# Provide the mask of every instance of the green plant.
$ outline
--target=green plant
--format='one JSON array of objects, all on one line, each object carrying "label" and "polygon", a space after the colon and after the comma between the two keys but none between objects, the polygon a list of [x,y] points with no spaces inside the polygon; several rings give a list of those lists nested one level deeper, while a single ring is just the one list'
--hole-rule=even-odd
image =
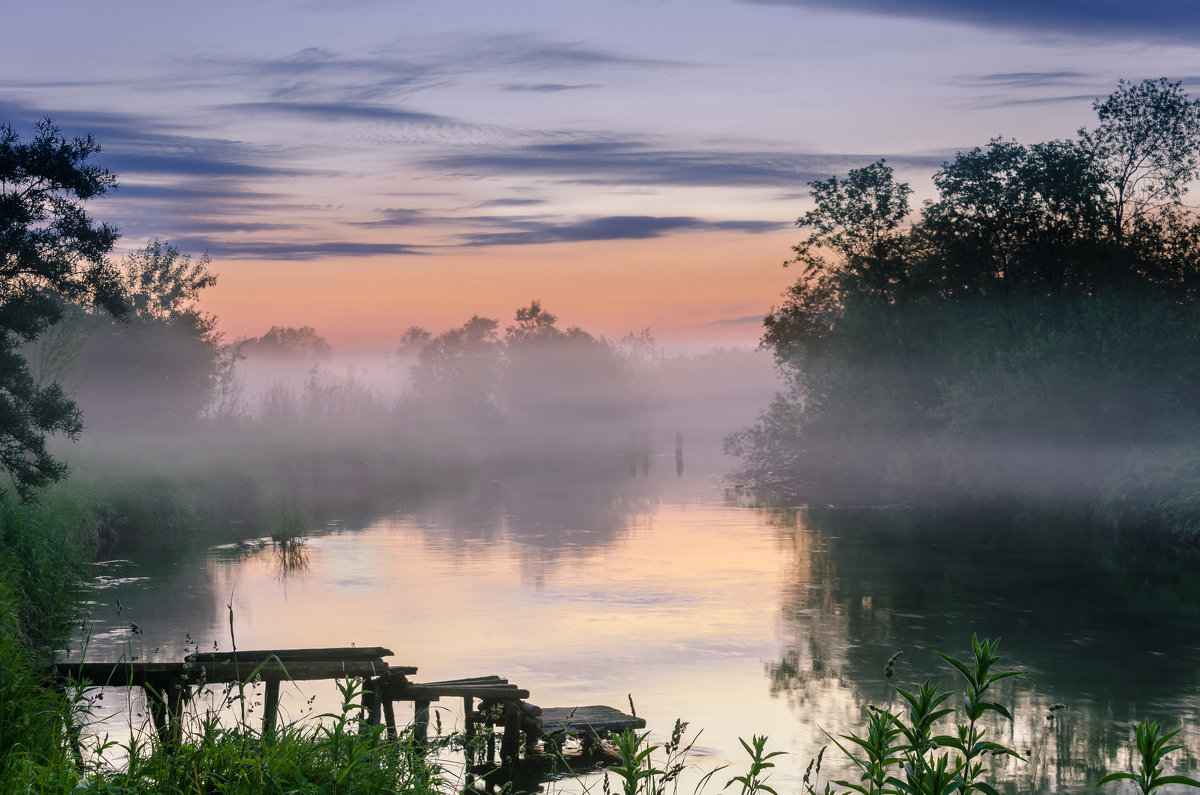
[{"label": "green plant", "polygon": [[1179,728],[1160,737],[1163,727],[1160,722],[1144,719],[1133,727],[1139,759],[1137,772],[1116,772],[1106,775],[1097,783],[1097,787],[1110,782],[1125,779],[1134,781],[1142,795],[1147,795],[1168,784],[1176,784],[1194,788],[1200,788],[1200,781],[1181,775],[1162,775],[1161,763],[1165,757],[1174,751],[1183,748],[1181,744],[1167,744],[1180,732]]},{"label": "green plant", "polygon": [[642,782],[652,782],[654,777],[663,775],[663,771],[654,767],[652,755],[660,746],[648,744],[649,731],[639,734],[631,728],[614,736],[614,741],[619,761],[611,770],[622,780],[624,795],[636,795],[644,788],[650,792],[654,791],[652,786],[646,787]]},{"label": "green plant", "polygon": [[739,737],[739,741],[751,759],[750,770],[743,775],[733,777],[726,783],[725,789],[737,782],[742,785],[741,791],[742,795],[755,795],[760,792],[766,792],[777,795],[776,791],[765,783],[765,778],[762,774],[776,765],[768,760],[786,753],[781,751],[765,752],[765,746],[768,738],[764,735],[753,735],[750,743]]},{"label": "green plant", "polygon": [[[618,762],[605,773],[605,793],[608,792],[609,772],[616,774],[622,781],[624,795],[666,795],[669,789],[672,793],[677,790],[680,776],[688,766],[687,758],[699,736],[699,732],[689,740],[685,738],[688,722],[676,719],[670,738],[661,747],[663,758],[659,763],[652,757],[661,746],[650,744],[648,731],[640,734],[631,729],[613,736]],[[693,792],[698,793],[703,790],[714,775],[725,767],[721,766],[708,772],[700,778]]]},{"label": "green plant", "polygon": [[[966,680],[961,714],[954,727],[954,734],[935,734],[939,721],[957,711],[944,705],[952,694],[940,692],[940,686],[927,681],[915,692],[893,687],[908,708],[903,715],[878,707],[871,707],[865,737],[853,734],[842,735],[844,740],[861,750],[861,756],[835,738],[831,738],[861,772],[858,782],[840,781],[835,782],[863,795],[944,795],[951,792],[967,795],[973,792],[998,795],[994,787],[980,779],[984,772],[984,755],[1021,757],[1009,747],[986,739],[982,721],[988,713],[994,713],[1012,722],[1010,711],[987,693],[997,681],[1021,674],[1017,671],[992,672],[999,659],[996,653],[998,642],[972,636],[972,665],[940,652],[934,652]],[[889,660],[886,672],[889,677],[897,659],[896,654]]]},{"label": "green plant", "polygon": [[308,522],[300,512],[286,508],[280,510],[272,526],[271,538],[278,548],[285,552],[290,552],[304,545],[306,536],[310,533]]}]

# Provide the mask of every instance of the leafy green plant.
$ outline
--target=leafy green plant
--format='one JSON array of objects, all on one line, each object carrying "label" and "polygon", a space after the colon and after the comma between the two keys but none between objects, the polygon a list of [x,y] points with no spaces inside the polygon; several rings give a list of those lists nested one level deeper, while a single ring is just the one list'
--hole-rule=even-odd
[{"label": "leafy green plant", "polygon": [[640,790],[653,791],[652,783],[655,777],[663,775],[663,771],[654,767],[652,755],[659,747],[648,743],[649,731],[639,734],[631,728],[613,736],[619,762],[610,770],[622,780],[624,795],[637,795]]},{"label": "leafy green plant", "polygon": [[736,782],[742,785],[741,791],[742,795],[756,795],[760,792],[765,792],[777,795],[776,790],[765,783],[766,777],[762,773],[776,766],[768,760],[786,753],[781,751],[765,752],[765,746],[768,738],[764,735],[753,735],[750,743],[739,737],[740,743],[751,759],[750,769],[745,774],[731,778],[725,785],[726,789]]},{"label": "leafy green plant", "polygon": [[[680,776],[688,767],[687,758],[699,736],[699,732],[690,739],[685,738],[688,722],[676,720],[670,737],[660,746],[650,744],[649,731],[639,734],[632,729],[613,736],[613,741],[618,761],[604,775],[604,792],[608,793],[609,772],[620,778],[624,795],[664,795],[677,790]],[[693,791],[698,794],[705,788],[714,775],[723,770],[725,766],[720,766],[709,771],[698,780]],[[663,751],[661,761],[655,760],[654,755],[659,750]]]},{"label": "leafy green plant", "polygon": [[1163,726],[1160,722],[1144,719],[1139,723],[1133,726],[1138,754],[1138,767],[1136,772],[1116,772],[1106,775],[1097,783],[1097,787],[1117,780],[1131,780],[1138,786],[1137,791],[1143,795],[1147,795],[1166,785],[1176,784],[1194,788],[1200,788],[1200,781],[1181,775],[1163,775],[1162,762],[1167,755],[1184,747],[1179,744],[1168,744],[1180,732],[1179,728],[1163,735]]},{"label": "leafy green plant", "polygon": [[[985,771],[985,755],[1021,757],[1009,747],[986,739],[983,720],[990,712],[1012,722],[1011,712],[988,693],[999,680],[1019,675],[1019,671],[992,671],[999,659],[996,653],[998,642],[972,636],[972,661],[965,662],[940,652],[935,653],[966,680],[961,711],[945,705],[952,693],[941,692],[939,685],[926,681],[915,693],[896,686],[892,688],[908,708],[901,715],[884,708],[870,707],[867,729],[862,736],[852,733],[841,736],[847,745],[833,737],[834,742],[860,770],[859,782],[839,781],[835,782],[863,795],[944,795],[951,792],[967,795],[973,792],[999,795],[993,786],[980,780]],[[936,734],[940,720],[955,714],[954,734]],[[886,674],[890,679],[898,654],[889,659]]]}]

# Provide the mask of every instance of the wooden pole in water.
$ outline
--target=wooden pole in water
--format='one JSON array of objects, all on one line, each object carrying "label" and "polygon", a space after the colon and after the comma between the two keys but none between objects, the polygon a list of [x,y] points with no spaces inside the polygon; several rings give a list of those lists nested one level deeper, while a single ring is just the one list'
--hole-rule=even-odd
[{"label": "wooden pole in water", "polygon": [[393,701],[385,695],[382,701],[382,707],[385,721],[388,740],[394,742],[397,738],[397,732]]},{"label": "wooden pole in water", "polygon": [[509,702],[505,703],[504,722],[504,729],[500,752],[502,769],[510,771],[514,769],[518,760],[521,745],[520,740],[522,713],[516,702]]},{"label": "wooden pole in water", "polygon": [[378,677],[373,677],[363,681],[362,703],[367,717],[365,722],[360,722],[359,731],[360,735],[366,735],[371,731],[370,727],[379,725],[381,721],[382,702],[383,700],[382,683]]},{"label": "wooden pole in water", "polygon": [[265,682],[265,693],[262,735],[264,739],[273,737],[278,709],[280,681],[273,679]]},{"label": "wooden pole in water", "polygon": [[473,696],[465,696],[463,700],[464,704],[464,724],[465,740],[464,747],[468,776],[475,763],[475,746],[476,724],[473,707]]},{"label": "wooden pole in water", "polygon": [[414,702],[414,717],[413,732],[414,740],[418,746],[423,747],[427,742],[430,701],[426,700],[422,700]]}]

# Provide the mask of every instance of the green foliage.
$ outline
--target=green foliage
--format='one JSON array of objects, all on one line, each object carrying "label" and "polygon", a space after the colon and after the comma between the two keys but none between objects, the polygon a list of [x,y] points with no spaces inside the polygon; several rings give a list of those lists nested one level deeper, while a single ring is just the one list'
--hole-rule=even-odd
[{"label": "green foliage", "polygon": [[1135,772],[1116,772],[1106,775],[1097,783],[1097,787],[1110,782],[1120,780],[1131,780],[1137,785],[1139,794],[1147,795],[1164,786],[1175,784],[1193,788],[1200,788],[1200,782],[1184,775],[1163,775],[1162,761],[1171,753],[1184,747],[1178,744],[1169,744],[1170,740],[1179,733],[1179,729],[1161,735],[1163,727],[1160,722],[1144,719],[1139,723],[1134,725],[1135,742],[1138,753],[1138,766]]},{"label": "green foliage", "polygon": [[[655,753],[661,746],[649,744],[650,732],[637,733],[632,728],[614,736],[613,741],[618,760],[604,775],[604,792],[609,792],[609,773],[620,779],[624,795],[665,795],[669,791],[674,793],[678,786],[680,776],[688,767],[688,757],[699,737],[699,732],[690,739],[685,738],[688,723],[677,719],[671,734],[661,747],[662,754],[656,760]],[[694,792],[698,795],[715,775],[722,770],[724,766],[711,769],[697,781]],[[767,759],[777,754],[771,753],[761,759]]]},{"label": "green foliage", "polygon": [[638,735],[632,728],[613,736],[619,762],[610,769],[621,781],[623,795],[636,795],[640,792],[654,792],[652,782],[663,775],[663,771],[655,767],[652,756],[659,746],[648,744],[649,731]]},{"label": "green foliage", "polygon": [[1131,476],[1131,458],[1139,450],[1200,441],[1200,224],[1182,203],[1183,190],[1200,167],[1200,106],[1173,84],[1162,80],[1120,85],[1108,100],[1096,103],[1100,126],[1073,139],[1027,145],[1002,139],[959,154],[933,175],[938,194],[914,220],[906,218],[908,189],[882,161],[837,178],[810,183],[815,207],[796,222],[810,234],[793,249],[804,272],[764,322],[763,344],[772,349],[789,386],[764,413],[756,426],[730,436],[726,450],[743,457],[742,479],[790,498],[823,503],[940,505],[964,500],[1031,501],[1050,495],[1094,508]]},{"label": "green foliage", "polygon": [[119,316],[126,310],[117,275],[104,259],[119,237],[116,228],[93,222],[84,209],[85,202],[116,187],[115,175],[90,160],[101,149],[92,137],[67,138],[48,118],[38,123],[35,135],[25,143],[9,124],[0,125],[0,466],[22,499],[31,499],[37,490],[64,477],[67,468],[46,451],[46,435],[59,434],[73,438],[82,430],[78,410],[57,384],[39,384],[18,348],[37,339],[62,316],[68,304],[94,305]]},{"label": "green foliage", "polygon": [[[985,739],[984,719],[991,713],[1012,722],[1010,711],[987,692],[996,682],[1021,674],[1017,671],[995,672],[998,642],[972,637],[972,660],[963,661],[940,652],[934,652],[966,681],[959,710],[945,705],[952,693],[940,692],[939,685],[926,681],[916,692],[893,686],[906,708],[904,714],[881,708],[870,708],[865,736],[853,734],[842,735],[849,747],[835,738],[834,742],[861,771],[859,782],[835,782],[863,795],[943,795],[947,793],[998,795],[994,787],[981,779],[985,772],[985,759],[989,756],[1020,756],[1003,744]],[[934,734],[943,718],[955,715],[954,734]],[[889,678],[897,657],[893,656],[886,669]]]},{"label": "green foliage", "polygon": [[219,716],[222,710],[242,711],[249,696],[245,686],[229,686],[220,703],[188,721],[181,741],[170,748],[133,739],[125,749],[129,760],[123,770],[96,768],[79,791],[109,795],[212,792],[229,793],[444,793],[455,791],[455,784],[426,748],[421,747],[408,733],[398,740],[388,740],[377,730],[359,732],[361,686],[353,680],[338,684],[343,699],[340,710],[289,724],[266,736],[241,721],[234,727],[224,727]]},{"label": "green foliage", "polygon": [[739,737],[739,742],[750,758],[750,767],[745,774],[733,777],[725,784],[725,790],[735,783],[741,784],[741,795],[755,795],[760,792],[766,792],[772,795],[777,795],[776,790],[766,784],[766,778],[765,773],[776,765],[768,760],[786,753],[781,751],[766,752],[765,748],[768,738],[764,735],[753,735],[749,743]]},{"label": "green foliage", "polygon": [[71,737],[64,729],[73,717],[74,704],[47,680],[40,667],[49,661],[50,651],[64,641],[72,623],[79,617],[78,584],[83,572],[82,526],[84,515],[79,506],[63,503],[20,506],[7,499],[0,500],[0,792],[68,792],[78,780]]}]

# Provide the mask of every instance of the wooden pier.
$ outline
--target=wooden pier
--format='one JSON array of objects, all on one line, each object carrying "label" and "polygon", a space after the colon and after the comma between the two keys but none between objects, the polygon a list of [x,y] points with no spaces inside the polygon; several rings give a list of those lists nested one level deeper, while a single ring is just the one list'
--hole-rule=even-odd
[{"label": "wooden pier", "polygon": [[[344,647],[336,648],[255,650],[190,654],[181,662],[56,663],[53,670],[65,684],[89,687],[142,687],[159,741],[170,747],[182,740],[181,716],[196,689],[208,685],[263,682],[265,687],[262,732],[265,739],[275,733],[281,681],[360,679],[362,684],[363,733],[383,724],[389,740],[399,738],[393,707],[396,701],[412,701],[414,718],[411,729],[414,742],[427,743],[430,704],[444,698],[462,698],[468,766],[474,765],[476,748],[486,749],[486,763],[494,766],[499,728],[500,768],[514,769],[523,749],[528,758],[540,740],[547,751],[561,752],[564,739],[578,736],[586,752],[597,747],[601,739],[614,732],[646,727],[645,720],[610,707],[594,706],[544,709],[528,702],[530,692],[496,675],[420,683],[408,679],[419,671],[416,667],[395,665],[383,660],[394,653],[385,647]],[[474,740],[481,731],[487,735],[483,742]]]}]

